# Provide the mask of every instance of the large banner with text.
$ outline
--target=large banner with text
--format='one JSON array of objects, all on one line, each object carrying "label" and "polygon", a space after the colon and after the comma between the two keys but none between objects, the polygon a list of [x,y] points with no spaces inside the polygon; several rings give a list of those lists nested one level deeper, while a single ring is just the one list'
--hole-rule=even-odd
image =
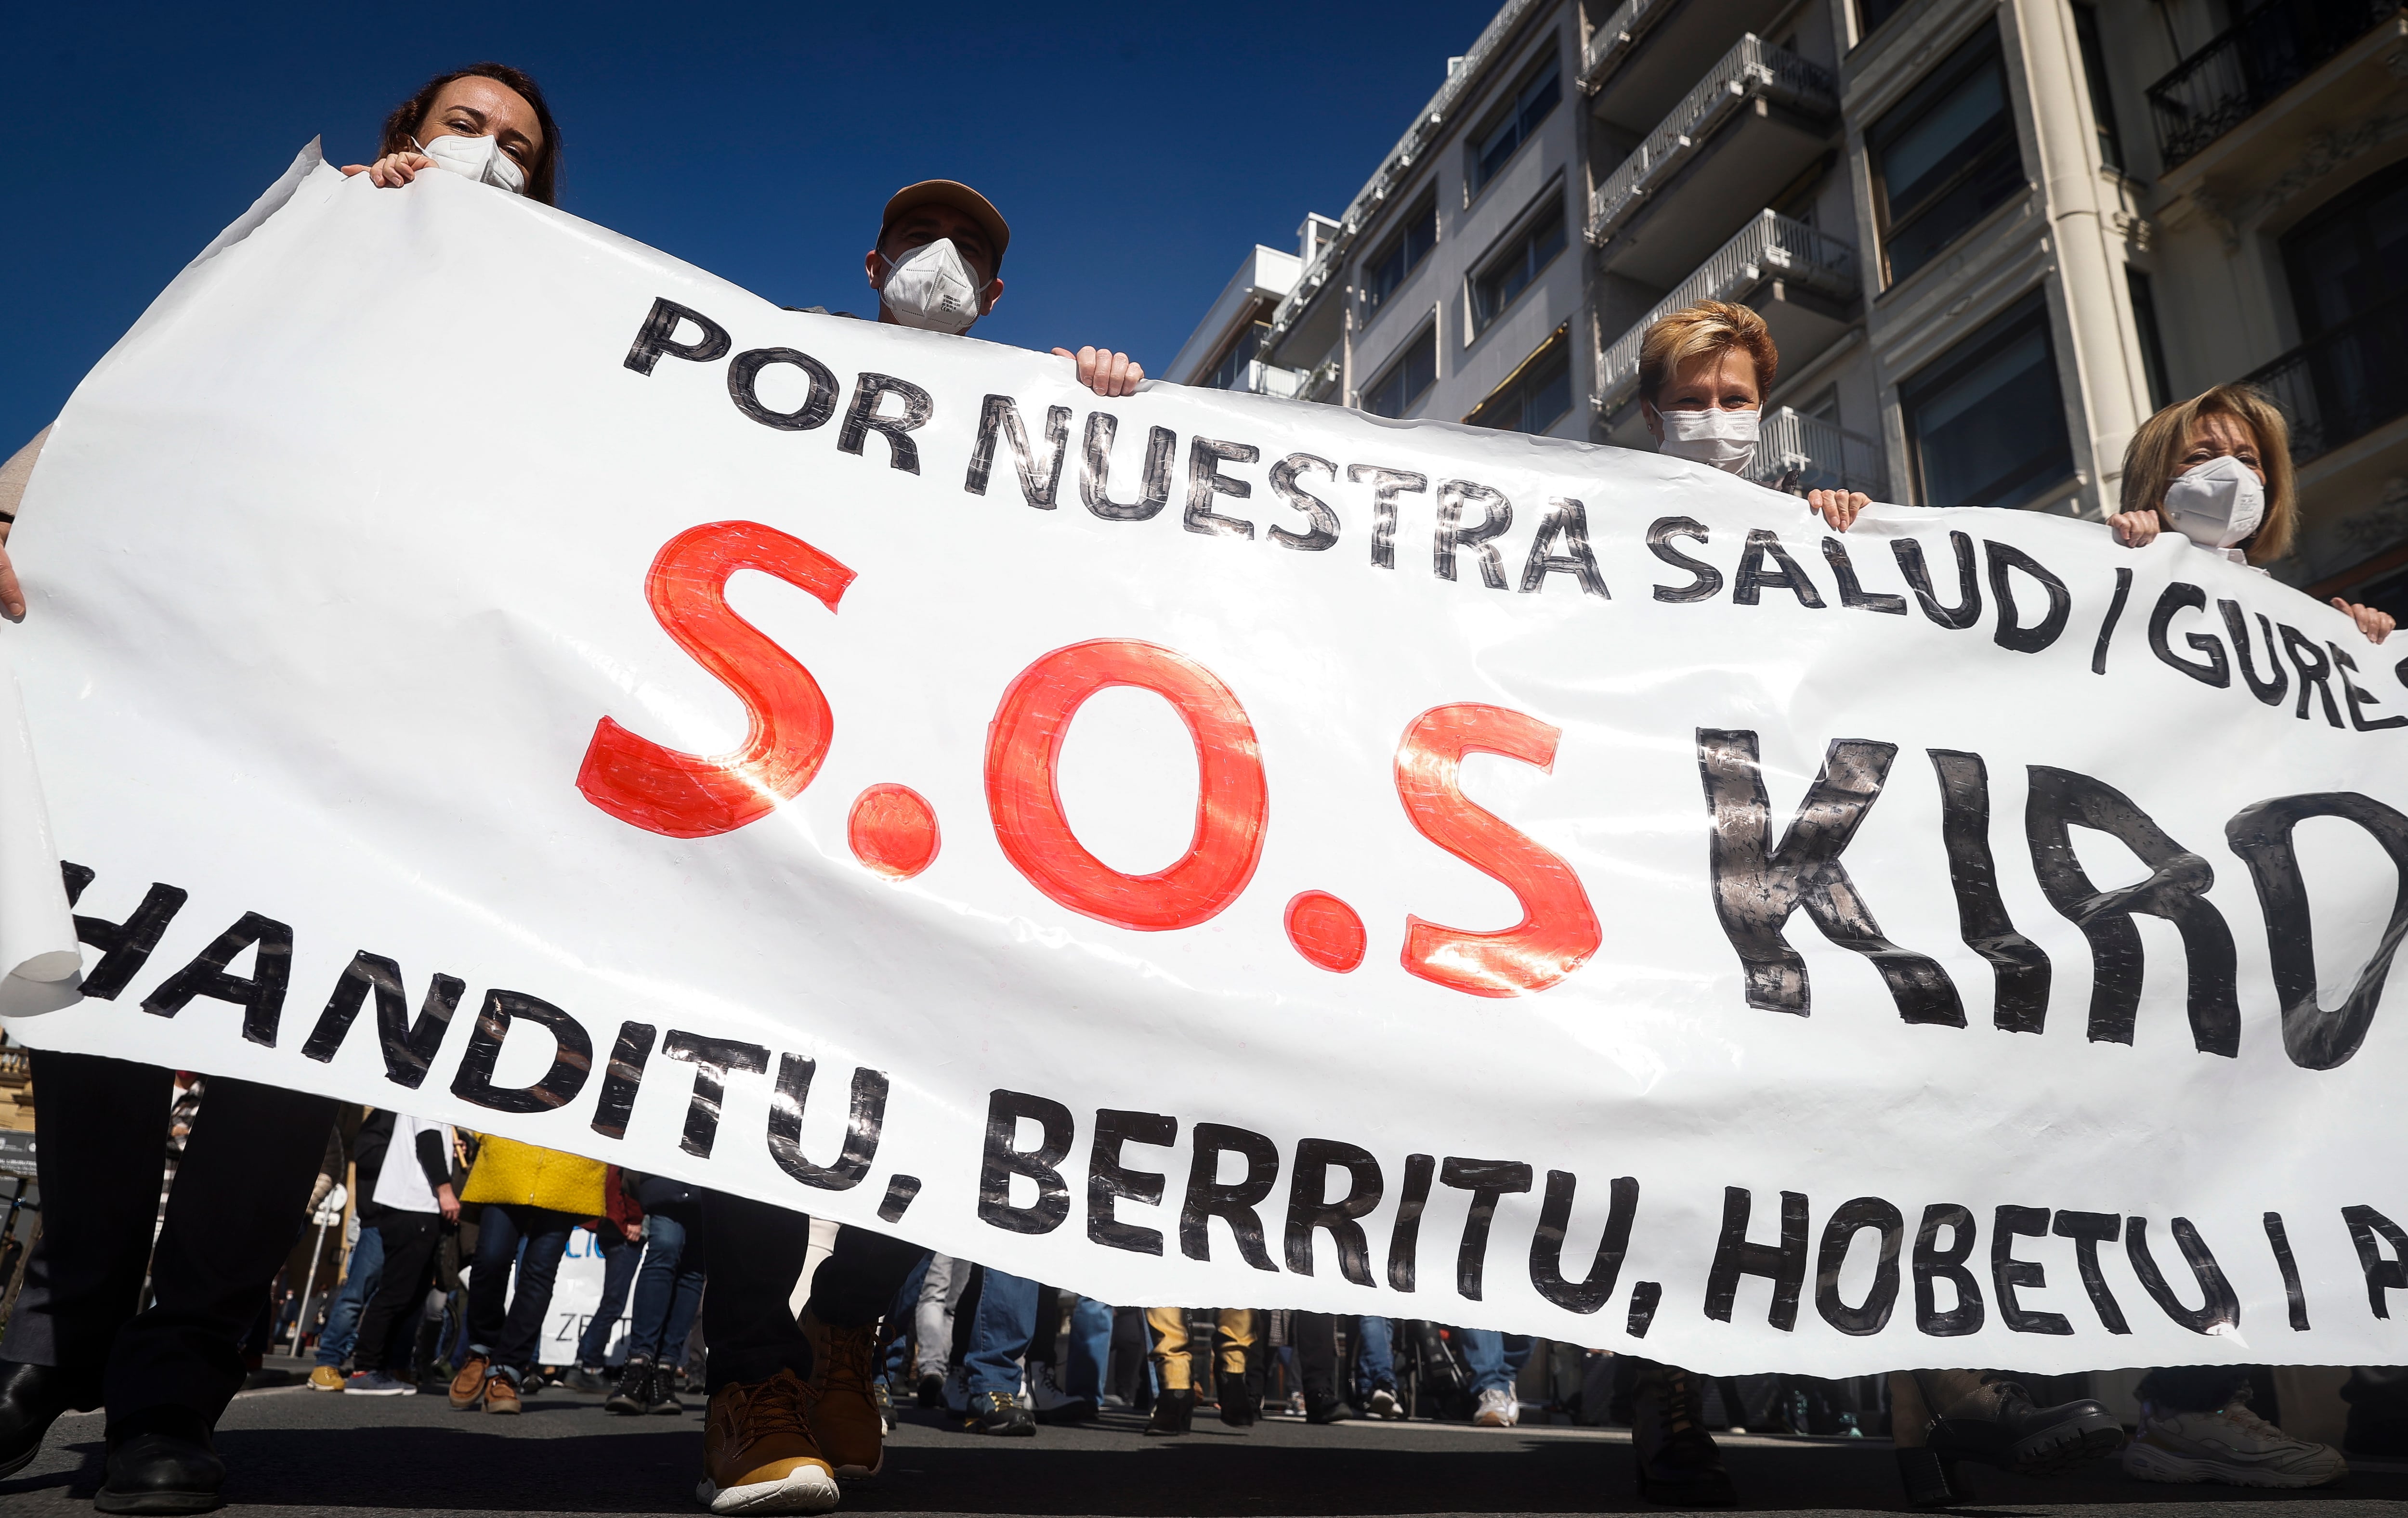
[{"label": "large banner with text", "polygon": [[0,964],[13,1038],[309,1089],[741,1192],[1121,1303],[1295,1307],[1518,1330],[1718,1371],[2408,1361],[2408,1180],[2397,1158],[2408,1028],[2392,961],[2408,917],[2408,668],[2328,607],[2173,537],[2128,551],[2099,525],[2024,512],[1879,508],[1834,535],[1793,497],[1656,455],[1163,384],[1101,400],[1056,357],[786,308],[568,215],[445,175],[382,192],[306,157],[155,303],[81,386],[48,440],[11,542],[32,607],[0,639],[23,703],[0,723]]}]

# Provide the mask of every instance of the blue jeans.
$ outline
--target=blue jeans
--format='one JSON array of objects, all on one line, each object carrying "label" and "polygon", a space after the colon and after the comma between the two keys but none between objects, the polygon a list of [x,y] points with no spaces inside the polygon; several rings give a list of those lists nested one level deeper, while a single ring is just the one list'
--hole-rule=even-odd
[{"label": "blue jeans", "polygon": [[[469,1283],[467,1324],[470,1354],[489,1354],[494,1368],[516,1382],[536,1353],[568,1235],[580,1220],[567,1213],[522,1204],[485,1203],[481,1209],[477,1250]],[[513,1262],[517,1265],[515,1291],[511,1286]]]},{"label": "blue jeans", "polygon": [[665,1356],[680,1359],[702,1296],[706,1271],[699,1203],[681,1203],[663,1207],[646,1215],[642,1266],[635,1286],[629,1356],[657,1363]]},{"label": "blue jeans", "polygon": [[1082,1296],[1075,1298],[1069,1313],[1068,1363],[1064,1368],[1063,1388],[1069,1396],[1093,1399],[1100,1405],[1104,1391],[1104,1377],[1109,1359],[1114,1317],[1111,1307]]},{"label": "blue jeans", "polygon": [[1023,1380],[1021,1362],[1035,1330],[1039,1283],[987,1267],[965,1359],[968,1393],[1019,1394]]},{"label": "blue jeans", "polygon": [[628,1240],[618,1225],[605,1219],[595,1231],[596,1247],[605,1255],[605,1277],[597,1307],[580,1339],[578,1356],[580,1366],[597,1367],[604,1365],[609,1342],[627,1300],[629,1289],[644,1253],[643,1242]]},{"label": "blue jeans", "polygon": [[1455,1329],[1454,1340],[1461,1346],[1471,1376],[1470,1394],[1475,1396],[1490,1389],[1510,1389],[1532,1353],[1533,1342],[1528,1336],[1502,1334],[1496,1330]]},{"label": "blue jeans", "polygon": [[1384,1317],[1366,1315],[1359,1319],[1357,1371],[1362,1395],[1367,1397],[1370,1391],[1382,1387],[1394,1388],[1396,1383],[1393,1352],[1393,1336],[1391,1321]]},{"label": "blue jeans", "polygon": [[352,1353],[361,1315],[379,1286],[383,1262],[382,1236],[374,1226],[364,1224],[351,1253],[348,1272],[328,1310],[326,1321],[318,1342],[315,1360],[319,1366],[338,1367]]}]

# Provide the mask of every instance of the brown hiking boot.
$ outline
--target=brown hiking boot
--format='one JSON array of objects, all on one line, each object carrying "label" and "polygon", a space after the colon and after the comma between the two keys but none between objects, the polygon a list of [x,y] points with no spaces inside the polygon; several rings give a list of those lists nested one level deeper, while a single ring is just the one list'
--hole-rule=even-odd
[{"label": "brown hiking boot", "polygon": [[715,1513],[789,1512],[817,1513],[833,1511],[840,1497],[834,1472],[810,1431],[809,1418],[815,1397],[809,1385],[789,1370],[763,1382],[726,1385],[711,1396],[707,1418],[704,1475],[695,1495]]},{"label": "brown hiking boot", "polygon": [[484,1411],[495,1414],[517,1414],[523,1411],[522,1396],[517,1383],[498,1370],[489,1374],[483,1395]]},{"label": "brown hiking boot", "polygon": [[456,1411],[467,1411],[480,1407],[484,1397],[490,1365],[489,1357],[472,1354],[462,1366],[450,1384],[449,1393],[450,1406]]},{"label": "brown hiking boot", "polygon": [[882,1467],[884,1423],[874,1387],[879,1337],[876,1324],[853,1329],[831,1327],[807,1310],[801,1325],[812,1349],[814,1403],[810,1414],[810,1427],[824,1455],[840,1480],[875,1476]]}]

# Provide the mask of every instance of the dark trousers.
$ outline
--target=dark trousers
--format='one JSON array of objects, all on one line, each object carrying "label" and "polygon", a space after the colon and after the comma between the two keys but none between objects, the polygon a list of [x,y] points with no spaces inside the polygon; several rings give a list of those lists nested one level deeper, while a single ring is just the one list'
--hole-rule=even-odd
[{"label": "dark trousers", "polygon": [[1334,1318],[1332,1314],[1297,1311],[1289,1318],[1302,1388],[1310,1403],[1339,1401],[1339,1373]]},{"label": "dark trousers", "polygon": [[[107,1405],[110,1429],[153,1408],[185,1408],[213,1425],[244,1379],[241,1342],[266,1304],[268,1288],[296,1239],[337,1106],[330,1099],[235,1080],[212,1077],[185,1149],[155,1249],[151,1236],[164,1174],[173,1075],[166,1069],[90,1055],[34,1052],[31,1066],[42,1110],[37,1163],[43,1200],[43,1235],[33,1253],[0,1359],[56,1367],[66,1373],[74,1406]],[[152,1305],[136,1314],[147,1265],[152,1280]]]},{"label": "dark trousers", "polygon": [[[813,1368],[810,1345],[788,1304],[806,1260],[810,1231],[808,1215],[724,1193],[707,1192],[703,1203],[704,1231],[715,1246],[702,1301],[710,1391],[769,1380],[785,1368],[808,1380]],[[926,1253],[918,1246],[849,1225],[839,1230],[833,1253],[815,1276],[808,1308],[822,1322],[836,1328],[856,1328],[874,1323],[892,1308],[904,1282]]]},{"label": "dark trousers", "polygon": [[[471,1353],[489,1354],[494,1367],[515,1378],[532,1361],[549,1307],[556,1274],[570,1231],[580,1220],[571,1214],[528,1205],[487,1203],[480,1208],[479,1237],[468,1292],[468,1332]],[[513,1262],[517,1268],[515,1292],[511,1290]]]},{"label": "dark trousers", "polygon": [[647,1213],[643,1260],[634,1289],[629,1356],[681,1365],[694,1317],[698,1310],[708,1270],[706,1236],[701,1224],[702,1204],[695,1200],[663,1204]]},{"label": "dark trousers", "polygon": [[374,1225],[384,1249],[384,1264],[379,1286],[361,1320],[354,1353],[354,1370],[366,1372],[404,1366],[413,1352],[417,1327],[434,1273],[436,1253],[442,1235],[439,1214],[401,1211],[388,1213]]},{"label": "dark trousers", "polygon": [[589,1368],[604,1366],[612,1330],[621,1317],[645,1252],[642,1240],[629,1240],[618,1225],[606,1218],[595,1229],[597,1249],[604,1254],[605,1279],[596,1309],[581,1335],[578,1349],[579,1364]]}]

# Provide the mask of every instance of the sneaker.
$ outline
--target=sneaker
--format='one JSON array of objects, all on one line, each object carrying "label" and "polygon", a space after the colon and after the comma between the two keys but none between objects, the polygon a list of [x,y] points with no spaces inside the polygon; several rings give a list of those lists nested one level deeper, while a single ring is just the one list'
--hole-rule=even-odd
[{"label": "sneaker", "polygon": [[1511,1392],[1504,1388],[1492,1387],[1481,1392],[1471,1421],[1474,1425],[1484,1427],[1512,1427],[1518,1423],[1519,1407]]},{"label": "sneaker", "polygon": [[646,1390],[647,1401],[643,1410],[648,1415],[681,1416],[687,1408],[678,1394],[676,1375],[666,1368],[655,1369],[648,1381]]},{"label": "sneaker", "polygon": [[1355,1411],[1340,1396],[1332,1394],[1325,1397],[1317,1396],[1306,1396],[1302,1397],[1302,1415],[1310,1425],[1325,1425],[1352,1421],[1356,1415]]},{"label": "sneaker", "polygon": [[766,1382],[724,1386],[710,1398],[707,1417],[704,1475],[696,1485],[695,1497],[716,1513],[819,1513],[836,1509],[840,1496],[835,1475],[809,1429],[809,1416],[813,1395],[809,1385],[788,1369]]},{"label": "sneaker", "polygon": [[1703,1425],[1702,1386],[1684,1370],[1666,1366],[1650,1366],[1641,1371],[1633,1397],[1632,1437],[1639,1497],[1653,1503],[1684,1508],[1732,1506],[1736,1500],[1735,1488],[1720,1461],[1718,1449]]},{"label": "sneaker", "polygon": [[1373,1417],[1389,1421],[1402,1420],[1408,1415],[1393,1384],[1383,1383],[1374,1388],[1368,1400],[1368,1408]]},{"label": "sneaker", "polygon": [[651,1385],[655,1374],[652,1363],[647,1359],[632,1356],[626,1363],[615,1387],[603,1405],[606,1412],[617,1415],[642,1415],[649,1411],[651,1404]]},{"label": "sneaker", "polygon": [[340,1393],[346,1389],[346,1378],[338,1366],[321,1364],[314,1367],[306,1382],[314,1391]]},{"label": "sneaker", "polygon": [[481,1354],[472,1354],[467,1357],[451,1382],[448,1394],[450,1406],[456,1411],[467,1411],[480,1407],[483,1399],[491,1368],[490,1358]]},{"label": "sneaker", "polygon": [[483,1408],[486,1412],[495,1414],[518,1414],[523,1410],[520,1385],[512,1378],[497,1369],[489,1375],[483,1396]]},{"label": "sneaker", "polygon": [[838,1480],[873,1477],[882,1466],[884,1422],[872,1389],[881,1345],[877,1323],[846,1329],[828,1325],[807,1309],[801,1325],[813,1352],[811,1434]]},{"label": "sneaker", "polygon": [[340,1388],[348,1395],[388,1396],[417,1395],[417,1388],[414,1383],[394,1377],[381,1369],[353,1373]]},{"label": "sneaker", "polygon": [[919,1378],[916,1393],[916,1401],[919,1408],[924,1411],[936,1411],[945,1406],[944,1377],[938,1374],[925,1374]]},{"label": "sneaker", "polygon": [[1012,1393],[980,1393],[973,1396],[962,1425],[964,1431],[1007,1437],[1033,1437],[1037,1432],[1037,1422],[1033,1411],[1025,1402]]},{"label": "sneaker", "polygon": [[568,1389],[588,1394],[600,1393],[608,1389],[605,1380],[606,1367],[588,1367],[580,1364],[570,1369],[564,1382]]},{"label": "sneaker", "polygon": [[2211,1482],[2247,1487],[2302,1488],[2327,1485],[2348,1474],[2343,1454],[2332,1448],[2288,1436],[2256,1414],[2242,1399],[2215,1412],[2163,1412],[2144,1407],[2138,1434],[2122,1453],[2124,1472],[2141,1480],[2177,1483]]},{"label": "sneaker", "polygon": [[1056,1378],[1054,1366],[1051,1362],[1039,1361],[1027,1366],[1027,1399],[1038,1422],[1052,1425],[1066,1425],[1093,1421],[1100,1411],[1093,1398],[1071,1396],[1061,1387]]}]

